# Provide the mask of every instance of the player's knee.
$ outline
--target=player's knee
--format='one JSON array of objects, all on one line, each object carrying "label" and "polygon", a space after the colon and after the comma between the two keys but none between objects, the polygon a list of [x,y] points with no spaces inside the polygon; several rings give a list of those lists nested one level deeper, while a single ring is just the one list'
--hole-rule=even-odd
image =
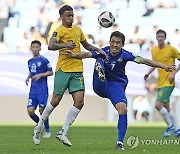
[{"label": "player's knee", "polygon": [[53,96],[51,101],[51,105],[54,107],[56,107],[59,103],[61,100],[63,96],[64,95],[60,95],[53,93]]},{"label": "player's knee", "polygon": [[116,104],[116,108],[119,114],[127,114],[127,105],[125,103],[121,102]]},{"label": "player's knee", "polygon": [[39,109],[39,113],[42,114],[44,109],[45,108],[40,107]]},{"label": "player's knee", "polygon": [[162,109],[163,105],[161,103],[157,103],[156,102],[155,107],[158,111]]},{"label": "player's knee", "polygon": [[82,100],[77,102],[76,103],[75,101],[74,106],[80,110],[82,109],[84,105],[84,101]]},{"label": "player's knee", "polygon": [[34,109],[30,108],[28,108],[27,111],[29,115],[30,116],[34,115]]}]

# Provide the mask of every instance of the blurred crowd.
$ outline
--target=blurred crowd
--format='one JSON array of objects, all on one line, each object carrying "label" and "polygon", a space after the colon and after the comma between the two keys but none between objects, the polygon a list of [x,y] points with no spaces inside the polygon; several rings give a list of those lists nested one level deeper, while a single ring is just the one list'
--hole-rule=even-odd
[{"label": "blurred crowd", "polygon": [[[165,10],[170,9],[175,10],[175,14],[177,11],[177,16],[175,15],[171,16],[176,20],[180,20],[178,18],[179,4],[179,0],[37,0],[0,0],[0,53],[4,52],[13,53],[22,52],[26,53],[29,52],[29,46],[31,41],[36,39],[42,42],[42,51],[48,52],[47,48],[47,44],[50,37],[55,29],[60,25],[61,21],[59,17],[58,11],[60,7],[64,4],[69,4],[74,8],[75,20],[74,24],[81,26],[88,40],[96,45],[101,47],[107,45],[110,32],[117,30],[122,31],[126,36],[126,49],[128,49],[132,52],[137,53],[141,51],[149,51],[150,48],[156,44],[155,35],[157,29],[162,28],[156,21],[151,23],[151,24],[147,31],[147,24],[143,27],[142,23],[146,22],[146,20],[151,20],[153,16],[159,16],[157,9]],[[106,29],[99,26],[98,22],[92,23],[97,20],[97,16],[104,10],[108,10],[112,11],[115,16],[116,20],[115,24],[110,28]],[[179,50],[180,48],[180,27],[177,26],[172,22],[169,28],[164,26],[166,31],[168,32],[168,37],[167,42],[173,45]],[[132,24],[130,16],[137,15],[138,20],[142,20],[142,22],[135,22]],[[168,22],[165,15],[164,19]],[[139,10],[139,14],[135,13]],[[88,21],[92,18],[92,22]],[[162,18],[159,18],[161,23]]]}]

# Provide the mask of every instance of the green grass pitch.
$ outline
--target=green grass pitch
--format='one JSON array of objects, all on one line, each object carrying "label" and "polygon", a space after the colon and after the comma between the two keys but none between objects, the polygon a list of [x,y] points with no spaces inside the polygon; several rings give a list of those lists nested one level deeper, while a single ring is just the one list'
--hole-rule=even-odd
[{"label": "green grass pitch", "polygon": [[[128,153],[134,153],[138,154],[145,153],[155,153],[153,154],[160,153],[180,153],[180,138],[174,138],[172,133],[170,138],[163,139],[162,136],[165,129],[164,125],[155,125],[150,123],[144,124],[130,124],[128,128],[124,143],[125,143],[125,151],[117,151],[115,146],[117,139],[117,133],[116,124],[102,124],[90,125],[92,124],[81,125],[75,124],[70,128],[68,136],[72,144],[72,147],[68,147],[62,144],[62,143],[55,139],[55,134],[59,131],[60,126],[54,125],[51,126],[52,137],[49,139],[45,139],[41,138],[41,145],[34,145],[33,140],[32,142],[33,125],[6,125],[0,124],[0,153],[3,154],[38,154],[99,154],[105,154]],[[139,145],[131,150],[127,144],[127,140],[129,136],[138,136],[139,140]],[[157,141],[157,140],[161,142],[161,145],[153,145],[151,140]],[[143,139],[144,145],[142,142]],[[171,140],[171,143],[168,141]]]}]

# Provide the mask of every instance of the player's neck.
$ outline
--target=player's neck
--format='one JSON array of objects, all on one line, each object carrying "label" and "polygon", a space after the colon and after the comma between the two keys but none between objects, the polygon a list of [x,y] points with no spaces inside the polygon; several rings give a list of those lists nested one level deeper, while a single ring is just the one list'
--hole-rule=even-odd
[{"label": "player's neck", "polygon": [[32,59],[36,59],[41,55],[36,55],[32,57],[34,58]]},{"label": "player's neck", "polygon": [[165,44],[158,44],[158,47],[161,49],[165,47]]},{"label": "player's neck", "polygon": [[66,28],[72,28],[72,25],[67,25],[63,23],[61,24]]}]

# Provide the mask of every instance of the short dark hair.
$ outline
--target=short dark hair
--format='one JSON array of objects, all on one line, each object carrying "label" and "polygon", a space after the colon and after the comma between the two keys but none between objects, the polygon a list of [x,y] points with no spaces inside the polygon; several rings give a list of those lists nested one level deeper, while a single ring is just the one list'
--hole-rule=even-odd
[{"label": "short dark hair", "polygon": [[60,16],[66,11],[73,11],[73,8],[71,6],[67,5],[63,5],[59,10],[59,14]]},{"label": "short dark hair", "polygon": [[122,33],[118,31],[115,31],[111,33],[110,39],[110,41],[113,36],[120,38],[121,38],[121,39],[124,46],[125,40],[125,35]]},{"label": "short dark hair", "polygon": [[161,29],[159,29],[156,33],[156,35],[160,33],[164,33],[166,39],[166,35],[167,35],[165,31]]},{"label": "short dark hair", "polygon": [[35,40],[31,42],[31,46],[34,44],[39,44],[37,45],[41,46],[41,42],[37,40]]}]

